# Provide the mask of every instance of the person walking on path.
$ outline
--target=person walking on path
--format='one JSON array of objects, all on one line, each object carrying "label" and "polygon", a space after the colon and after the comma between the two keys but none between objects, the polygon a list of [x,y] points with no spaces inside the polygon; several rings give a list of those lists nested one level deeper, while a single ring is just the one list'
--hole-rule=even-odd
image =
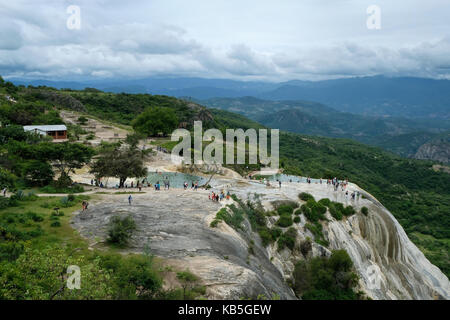
[{"label": "person walking on path", "polygon": [[131,205],[132,201],[132,195],[130,194],[128,198],[129,205]]},{"label": "person walking on path", "polygon": [[2,191],[3,197],[6,197],[7,188],[5,187]]}]

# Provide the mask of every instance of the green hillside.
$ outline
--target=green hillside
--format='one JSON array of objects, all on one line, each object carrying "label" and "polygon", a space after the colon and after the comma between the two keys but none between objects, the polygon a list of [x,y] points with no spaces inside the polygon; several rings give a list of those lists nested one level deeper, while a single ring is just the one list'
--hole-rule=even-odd
[{"label": "green hillside", "polygon": [[[444,172],[435,172],[432,168],[432,162],[405,159],[366,145],[346,139],[323,138],[283,132],[280,137],[280,145],[281,165],[285,172],[306,176],[327,178],[336,176],[356,183],[378,198],[395,216],[411,238],[433,263],[442,269],[445,274],[450,275],[449,253],[450,223],[450,175]],[[147,107],[154,106],[171,108],[175,111],[179,122],[189,129],[194,120],[203,120],[204,127],[235,128],[262,127],[258,123],[248,120],[244,116],[221,110],[208,109],[196,103],[165,96],[155,96],[143,94],[111,94],[89,89],[83,91],[61,90],[46,88],[28,88],[2,84],[0,91],[0,120],[2,124],[14,124],[23,125],[30,124],[61,123],[58,113],[60,109],[72,109],[122,124],[128,124]],[[14,141],[3,141],[0,150],[2,158],[2,184],[12,177],[19,180],[24,178],[24,167],[12,165],[16,155],[12,155],[8,144],[14,144]],[[11,95],[17,102],[7,101],[6,95]],[[14,139],[21,139],[18,132]],[[8,129],[2,127],[2,132]]]}]

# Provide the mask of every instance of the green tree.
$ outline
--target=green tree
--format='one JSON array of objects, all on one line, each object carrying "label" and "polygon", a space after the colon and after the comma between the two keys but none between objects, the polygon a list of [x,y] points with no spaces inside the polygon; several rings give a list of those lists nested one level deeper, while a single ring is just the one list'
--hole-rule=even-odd
[{"label": "green tree", "polygon": [[70,173],[74,173],[74,169],[79,169],[90,162],[91,159],[94,154],[94,150],[91,148],[82,144],[77,143],[73,143],[63,142],[65,143],[50,144],[54,147],[49,148],[54,150],[49,156],[49,158],[56,162],[56,165],[60,174],[58,181],[59,186],[64,187],[70,185],[72,181],[70,178]]},{"label": "green tree", "polygon": [[127,178],[132,177],[142,177],[147,175],[147,169],[144,165],[142,153],[138,150],[129,146],[123,148],[119,145],[117,145],[112,148],[105,148],[101,153],[97,159],[91,166],[90,172],[98,178],[109,177],[114,177],[119,178],[119,187],[122,188]]},{"label": "green tree", "polygon": [[31,185],[44,186],[52,182],[54,174],[51,165],[46,162],[41,161],[37,160],[32,160],[25,163],[23,172],[23,176],[27,182]]},{"label": "green tree", "polygon": [[178,120],[176,115],[173,109],[164,107],[149,107],[135,119],[132,123],[132,125],[136,132],[144,134],[148,136],[155,136],[160,134],[167,135],[173,131],[178,125]]}]

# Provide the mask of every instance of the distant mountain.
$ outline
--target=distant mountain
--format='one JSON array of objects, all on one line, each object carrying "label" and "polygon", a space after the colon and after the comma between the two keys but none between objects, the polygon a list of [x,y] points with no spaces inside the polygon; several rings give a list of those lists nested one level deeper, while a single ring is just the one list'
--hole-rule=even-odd
[{"label": "distant mountain", "polygon": [[191,97],[195,99],[207,99],[215,97],[234,97],[253,96],[267,100],[292,100],[315,101],[326,105],[340,111],[363,115],[404,117],[409,118],[450,119],[450,81],[419,78],[392,78],[381,76],[317,81],[303,81],[295,80],[286,82],[276,83],[257,81],[241,81],[221,79],[186,78],[149,78],[133,80],[103,80],[79,82],[64,82],[40,80],[8,79],[17,84],[45,85],[60,88],[82,89],[86,87],[92,87],[105,91],[116,92],[161,94],[178,97]]},{"label": "distant mountain", "polygon": [[430,119],[425,121],[393,117],[388,117],[357,115],[339,111],[319,103],[304,101],[272,101],[251,97],[241,98],[216,98],[196,101],[202,104],[211,107],[238,113],[273,128],[278,128],[289,131],[299,133],[332,137],[351,138],[365,143],[376,144],[379,139],[385,140],[394,136],[416,132],[428,132],[430,140],[436,134],[450,129],[450,122]]},{"label": "distant mountain", "polygon": [[274,90],[261,94],[260,97],[272,100],[308,100],[320,102],[338,110],[358,114],[384,116],[393,116],[413,118],[439,118],[450,119],[450,80],[437,80],[417,78],[389,78],[380,76],[373,77],[342,79],[313,82],[294,81],[286,83]]},{"label": "distant mountain", "polygon": [[[431,119],[424,120],[360,115],[337,111],[319,103],[304,101],[270,101],[252,97],[243,97],[241,98],[216,98],[196,101],[206,106],[238,113],[267,126],[297,133],[321,136],[353,139],[365,143],[378,146],[405,157],[436,160],[446,163],[449,159],[445,155],[449,152],[448,145],[442,142],[442,137],[449,137],[442,133],[450,129],[450,122]],[[424,145],[432,142],[432,149],[425,149]],[[423,152],[418,153],[421,147]]]}]

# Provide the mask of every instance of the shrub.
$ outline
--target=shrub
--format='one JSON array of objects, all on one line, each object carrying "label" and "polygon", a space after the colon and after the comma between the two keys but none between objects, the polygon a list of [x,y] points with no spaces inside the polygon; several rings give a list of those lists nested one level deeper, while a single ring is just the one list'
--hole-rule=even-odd
[{"label": "shrub", "polygon": [[347,206],[344,210],[343,214],[346,216],[350,216],[356,213],[355,209],[351,206]]},{"label": "shrub", "polygon": [[294,217],[293,222],[296,223],[300,223],[301,220],[299,216],[295,216],[297,217]]},{"label": "shrub", "polygon": [[10,199],[5,197],[2,197],[1,195],[0,200],[0,210],[3,209],[4,209],[10,206]]},{"label": "shrub", "polygon": [[87,124],[88,120],[86,117],[82,116],[81,115],[78,119],[78,124],[79,122],[82,126],[83,125]]},{"label": "shrub", "polygon": [[284,227],[287,227],[292,226],[293,222],[291,217],[286,215],[281,215],[277,222],[276,223],[278,226],[286,228]]},{"label": "shrub", "polygon": [[41,222],[45,219],[43,217],[33,212],[28,212],[27,211],[26,216],[31,219],[35,222]]},{"label": "shrub", "polygon": [[361,213],[365,215],[366,217],[368,214],[368,208],[364,206],[364,207],[361,208]]},{"label": "shrub", "polygon": [[261,238],[263,246],[265,247],[274,241],[274,239],[271,234],[269,229],[265,228],[260,228],[262,229],[258,232]]},{"label": "shrub", "polygon": [[330,205],[331,201],[327,198],[324,198],[318,201],[318,203],[322,204],[324,206],[328,207]]},{"label": "shrub", "polygon": [[282,232],[282,230],[281,229],[277,227],[273,227],[270,231],[273,239],[275,240],[277,239],[281,236]]},{"label": "shrub", "polygon": [[282,250],[286,247],[292,250],[294,249],[297,235],[297,232],[295,228],[289,228],[286,232],[281,235],[278,240],[278,250]]},{"label": "shrub", "polygon": [[308,201],[308,205],[311,210],[312,213],[317,219],[324,220],[326,219],[324,215],[326,213],[327,209],[325,206],[319,203],[315,202],[313,203]]},{"label": "shrub", "polygon": [[210,227],[214,228],[217,227],[218,223],[222,220],[216,219],[215,219],[210,223]]},{"label": "shrub", "polygon": [[313,201],[314,199],[314,198],[311,194],[304,192],[303,192],[299,194],[299,198],[304,201],[307,201],[312,199]]},{"label": "shrub", "polygon": [[116,244],[120,246],[126,246],[131,238],[132,234],[136,229],[136,224],[133,218],[130,215],[123,218],[116,216],[112,217],[109,225],[107,241],[111,243]]},{"label": "shrub", "polygon": [[343,215],[342,214],[340,210],[336,207],[334,203],[331,203],[329,207],[329,211],[332,217],[333,217],[337,220],[342,220]]},{"label": "shrub", "polygon": [[314,236],[314,240],[319,244],[323,246],[327,247],[329,244],[327,240],[326,241],[322,232],[322,225],[318,222],[317,222],[313,224],[306,223],[308,224],[305,224],[305,228],[309,230]]},{"label": "shrub", "polygon": [[293,212],[293,207],[289,205],[282,205],[278,207],[277,211],[279,215],[291,215]]},{"label": "shrub", "polygon": [[[244,213],[242,209],[238,208],[233,204],[229,206],[231,213],[228,212],[227,208],[221,208],[216,214],[216,216],[210,226],[212,227],[216,227],[218,223],[218,222],[223,221],[225,222],[232,227],[237,230],[242,228],[242,223],[244,219]],[[218,220],[215,223],[214,220]]]},{"label": "shrub", "polygon": [[50,225],[52,227],[60,227],[61,225],[60,221],[58,220],[53,221]]},{"label": "shrub", "polygon": [[293,274],[294,282],[293,288],[296,294],[304,300],[355,300],[362,297],[355,291],[358,281],[358,276],[352,270],[353,265],[352,261],[345,250],[334,250],[329,258],[325,257],[315,257],[308,261],[299,261],[295,266]]}]

